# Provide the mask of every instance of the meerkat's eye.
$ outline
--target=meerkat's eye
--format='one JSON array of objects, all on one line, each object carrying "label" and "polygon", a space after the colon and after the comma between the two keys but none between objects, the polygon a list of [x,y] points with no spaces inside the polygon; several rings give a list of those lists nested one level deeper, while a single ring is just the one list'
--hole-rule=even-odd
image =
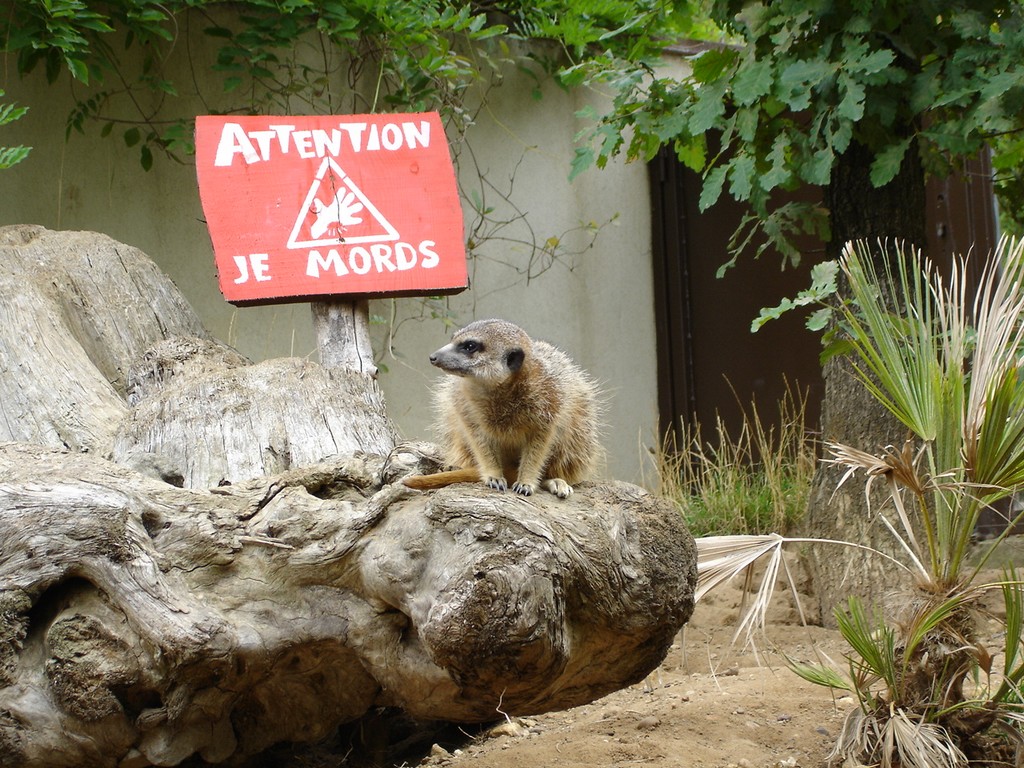
[{"label": "meerkat's eye", "polygon": [[483,346],[480,342],[473,340],[465,340],[458,345],[458,349],[462,352],[468,354],[472,354],[482,350]]}]

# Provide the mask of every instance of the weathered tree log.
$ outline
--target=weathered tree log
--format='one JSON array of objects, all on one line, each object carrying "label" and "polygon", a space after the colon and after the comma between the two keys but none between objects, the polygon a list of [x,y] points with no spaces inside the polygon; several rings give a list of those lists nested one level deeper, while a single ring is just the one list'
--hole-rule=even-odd
[{"label": "weathered tree log", "polygon": [[156,342],[174,336],[208,337],[204,327],[176,288],[141,251],[94,232],[53,232],[39,226],[17,225],[0,229],[0,440],[20,440],[56,447],[103,452],[109,449],[112,436],[127,409],[124,399],[128,367]]},{"label": "weathered tree log", "polygon": [[493,492],[476,483],[421,495],[396,482],[407,473],[435,468],[423,446],[394,446],[395,434],[372,376],[294,359],[253,364],[207,337],[182,298],[144,255],[101,236],[16,227],[0,230],[0,439],[24,440],[0,446],[0,767],[173,766],[195,754],[210,762],[239,761],[281,741],[312,741],[380,706],[400,707],[414,717],[469,722],[572,706],[637,681],[657,666],[693,608],[694,542],[674,508],[626,484],[579,484],[571,500]]},{"label": "weathered tree log", "polygon": [[541,495],[530,500],[472,485],[422,495],[387,481],[407,471],[399,450],[392,461],[365,456],[208,491],[177,489],[97,458],[20,444],[0,445],[0,695],[0,765],[121,766],[174,765],[195,753],[211,763],[254,754],[281,740],[314,740],[377,706],[399,706],[415,717],[470,722],[573,706],[644,678],[662,659],[693,607],[694,545],[674,508],[626,484],[583,484],[569,501]]},{"label": "weathered tree log", "polygon": [[386,416],[383,396],[371,376],[343,369],[327,369],[316,363],[296,358],[270,360],[253,365],[239,355],[213,343],[189,338],[176,338],[157,343],[129,373],[130,394],[135,406],[125,415],[113,439],[112,457],[116,462],[157,475],[190,488],[203,488],[260,477],[360,451],[386,456],[397,442],[394,427]]},{"label": "weathered tree log", "polygon": [[254,365],[232,349],[212,340],[180,292],[143,252],[92,232],[54,232],[38,226],[0,226],[0,439],[93,452],[189,487],[204,487],[263,476],[358,450],[387,455],[396,442],[395,429],[386,416],[383,398],[371,374],[328,368],[300,359],[273,360]]}]

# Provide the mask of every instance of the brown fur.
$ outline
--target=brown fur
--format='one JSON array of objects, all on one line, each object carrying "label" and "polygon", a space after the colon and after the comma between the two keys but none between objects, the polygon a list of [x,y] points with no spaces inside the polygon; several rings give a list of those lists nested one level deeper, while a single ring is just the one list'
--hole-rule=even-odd
[{"label": "brown fur", "polygon": [[440,383],[437,394],[440,437],[449,462],[467,472],[445,482],[435,475],[405,480],[411,488],[431,488],[475,478],[496,489],[531,495],[539,485],[563,499],[572,493],[572,485],[590,476],[600,455],[597,424],[597,388],[590,378],[568,356],[543,341],[533,341],[521,328],[499,319],[474,322],[454,335],[452,342],[431,355],[431,362],[452,376]]}]

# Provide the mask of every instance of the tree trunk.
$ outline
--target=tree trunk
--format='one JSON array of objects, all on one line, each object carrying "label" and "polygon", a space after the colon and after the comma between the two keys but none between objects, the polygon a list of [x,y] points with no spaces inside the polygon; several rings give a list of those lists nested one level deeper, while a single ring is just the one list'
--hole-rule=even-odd
[{"label": "tree trunk", "polygon": [[[472,484],[421,495],[398,482],[404,475],[436,468],[436,448],[396,444],[373,376],[293,359],[253,364],[204,335],[174,336],[193,324],[187,305],[145,257],[101,236],[17,227],[0,229],[0,282],[20,290],[0,292],[0,320],[22,332],[0,334],[0,422],[19,442],[0,445],[0,766],[62,768],[174,766],[194,755],[209,762],[240,761],[282,741],[314,741],[380,707],[399,707],[415,718],[471,722],[573,706],[638,681],[658,666],[692,609],[697,564],[694,543],[676,509],[631,485],[581,483],[568,501],[544,493],[529,499]],[[119,316],[142,303],[152,308],[153,322]],[[133,284],[143,300],[116,291]],[[49,287],[71,285],[71,298]]]},{"label": "tree trunk", "polygon": [[369,336],[369,303],[366,299],[350,301],[316,301],[311,303],[314,330],[317,340],[321,365],[330,369],[342,369],[365,374],[375,378],[378,373]]},{"label": "tree trunk", "polygon": [[[872,244],[879,268],[884,263],[886,246],[898,241],[923,247],[926,241],[925,218],[925,177],[915,145],[910,147],[898,175],[884,188],[872,188],[869,172],[872,155],[862,145],[854,144],[838,160],[826,195],[832,223],[831,258],[838,258],[847,241],[862,240]],[[825,364],[823,372],[825,387],[821,426],[823,441],[847,444],[875,454],[889,445],[901,446],[907,437],[906,431],[871,395],[854,374],[849,357],[836,355]],[[816,474],[806,525],[807,535],[854,542],[876,548],[888,554],[897,554],[897,545],[890,533],[872,516],[884,507],[884,491],[877,487],[869,511],[863,484],[855,478],[838,487],[843,471],[840,467],[821,463]],[[887,560],[858,549],[843,547],[818,547],[808,550],[809,565],[824,623],[835,624],[831,609],[853,595],[877,601],[896,589],[903,577]]]}]

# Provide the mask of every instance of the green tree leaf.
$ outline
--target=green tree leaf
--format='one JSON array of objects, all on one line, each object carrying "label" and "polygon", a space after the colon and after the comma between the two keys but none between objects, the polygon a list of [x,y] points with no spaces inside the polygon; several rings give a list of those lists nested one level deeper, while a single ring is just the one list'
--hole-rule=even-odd
[{"label": "green tree leaf", "polygon": [[759,185],[764,191],[769,192],[777,187],[787,184],[791,178],[791,174],[788,165],[789,152],[791,143],[790,137],[786,133],[781,133],[776,136],[767,159],[771,165],[770,169],[759,178]]},{"label": "green tree leaf", "polygon": [[696,82],[703,85],[722,82],[726,73],[737,63],[737,53],[733,50],[726,48],[719,48],[703,51],[693,59],[692,65],[693,77]]},{"label": "green tree leaf", "polygon": [[828,77],[832,75],[832,65],[823,60],[798,60],[787,65],[782,71],[780,78],[780,84],[783,90],[782,97],[792,110],[799,111],[806,109],[810,106],[813,89],[818,86]]},{"label": "green tree leaf", "polygon": [[[759,315],[751,324],[751,331],[756,332],[766,323],[781,316],[794,309],[814,304],[823,304],[836,292],[838,283],[839,265],[838,261],[830,260],[815,265],[811,271],[811,287],[802,291],[793,299],[786,298],[774,307],[761,309]],[[823,328],[829,316],[830,308],[824,307],[813,314],[808,321],[808,327],[814,326],[815,330]]]},{"label": "green tree leaf", "polygon": [[839,83],[844,95],[837,109],[839,116],[844,119],[852,121],[858,121],[864,116],[864,105],[866,94],[866,90],[863,84],[855,80],[847,74],[840,74]]},{"label": "green tree leaf", "polygon": [[687,167],[695,172],[699,172],[703,170],[706,162],[706,146],[702,136],[694,139],[678,141],[675,145],[676,157]]},{"label": "green tree leaf", "polygon": [[[0,146],[0,169],[6,169],[25,160],[33,148],[22,145],[18,146],[8,147]],[[10,104],[0,104],[0,126],[9,124],[23,117],[28,111],[28,107],[21,107]],[[5,92],[0,88],[0,98],[5,97]]]},{"label": "green tree leaf", "polygon": [[725,165],[719,165],[712,168],[705,177],[704,182],[699,200],[699,209],[702,211],[706,210],[714,204],[720,196],[729,168]]},{"label": "green tree leaf", "polygon": [[730,164],[729,168],[730,190],[732,196],[737,200],[745,201],[749,199],[754,185],[755,167],[754,158],[746,154],[740,154]]},{"label": "green tree leaf", "polygon": [[895,57],[893,51],[886,49],[881,49],[870,52],[862,58],[848,60],[847,65],[849,68],[867,74],[874,74],[882,71],[889,67],[893,62]]},{"label": "green tree leaf", "polygon": [[809,159],[801,166],[801,174],[804,180],[813,185],[823,186],[827,184],[831,176],[831,172],[835,157],[834,151],[829,147],[825,147],[813,153]]},{"label": "green tree leaf", "polygon": [[573,180],[582,172],[594,166],[596,154],[594,150],[589,146],[575,147],[574,156],[571,165],[571,171],[568,179]]},{"label": "green tree leaf", "polygon": [[771,92],[774,82],[774,66],[771,60],[756,60],[745,62],[745,66],[739,69],[733,81],[733,95],[736,103],[742,106],[751,105]]},{"label": "green tree leaf", "polygon": [[870,179],[873,186],[878,187],[885,186],[895,177],[899,170],[907,150],[911,142],[911,137],[902,141],[892,144],[877,154],[871,166]]},{"label": "green tree leaf", "polygon": [[702,134],[711,129],[725,112],[725,98],[726,84],[723,80],[718,82],[707,84],[698,90],[697,101],[692,110],[688,125],[689,133],[697,135]]}]

